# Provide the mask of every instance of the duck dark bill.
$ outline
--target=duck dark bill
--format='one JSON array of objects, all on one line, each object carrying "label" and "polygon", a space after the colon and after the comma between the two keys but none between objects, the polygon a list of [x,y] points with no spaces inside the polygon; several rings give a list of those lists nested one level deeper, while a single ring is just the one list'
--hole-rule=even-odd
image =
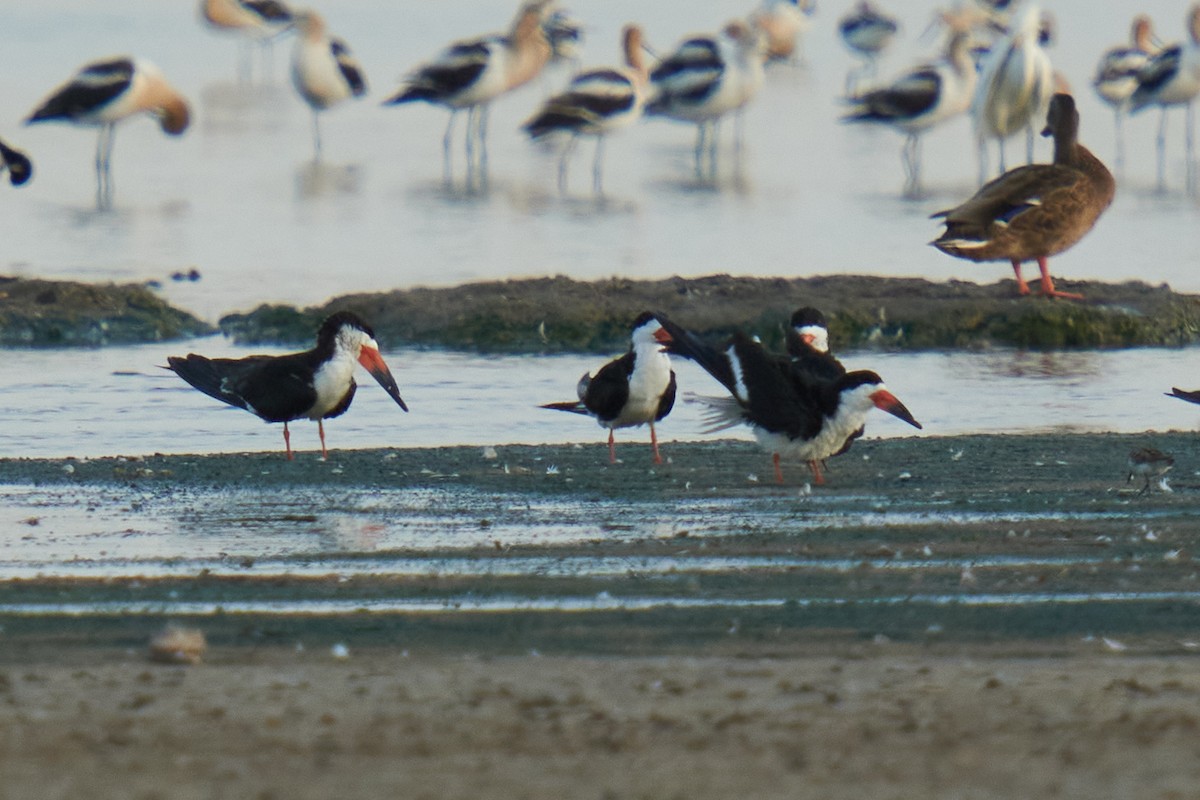
[{"label": "duck dark bill", "polygon": [[361,349],[358,359],[359,362],[406,413],[408,409],[399,392],[397,383],[378,350],[365,344]]},{"label": "duck dark bill", "polygon": [[891,414],[913,426],[919,429],[923,429],[922,425],[916,420],[902,402],[888,391],[881,389],[871,394],[870,397],[876,407]]}]

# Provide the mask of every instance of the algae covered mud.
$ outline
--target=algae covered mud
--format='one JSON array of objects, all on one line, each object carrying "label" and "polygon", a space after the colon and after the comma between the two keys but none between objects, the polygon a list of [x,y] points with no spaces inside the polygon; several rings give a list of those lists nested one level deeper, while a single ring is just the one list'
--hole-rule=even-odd
[{"label": "algae covered mud", "polygon": [[[627,445],[620,463],[608,465],[602,445],[339,451],[324,463],[307,454],[292,464],[268,454],[79,460],[7,460],[0,463],[6,541],[0,563],[0,613],[8,657],[53,641],[140,642],[166,619],[190,619],[222,646],[257,644],[264,630],[276,641],[343,642],[434,652],[685,653],[728,647],[785,651],[823,641],[897,640],[964,643],[1066,641],[1184,653],[1200,648],[1196,507],[1200,491],[1200,443],[1193,434],[928,437],[863,441],[832,463],[828,487],[809,487],[799,465],[785,471],[787,486],[772,484],[769,458],[744,441],[665,445],[669,463],[655,468],[642,447]],[[1176,468],[1165,487],[1126,483],[1128,451],[1145,444],[1173,454]]]}]

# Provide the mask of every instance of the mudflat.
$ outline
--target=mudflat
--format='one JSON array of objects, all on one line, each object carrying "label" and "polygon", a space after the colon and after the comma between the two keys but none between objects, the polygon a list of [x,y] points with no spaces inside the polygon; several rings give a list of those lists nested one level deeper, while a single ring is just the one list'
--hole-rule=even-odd
[{"label": "mudflat", "polygon": [[[306,451],[289,464],[277,453],[94,459],[0,460],[10,551],[59,553],[0,585],[0,797],[327,797],[336,796],[602,798],[1198,797],[1200,680],[1197,567],[1200,441],[1189,431],[1130,435],[1061,433],[864,440],[830,463],[826,486],[813,486],[803,465],[785,464],[785,485],[774,484],[769,457],[748,441],[663,442],[668,464],[653,465],[645,442],[625,438],[612,465],[603,444],[335,451],[327,462]],[[199,664],[152,663],[146,644],[167,622],[203,631],[209,643]],[[1127,481],[1126,455],[1139,445],[1160,448],[1176,459],[1168,483]],[[112,566],[106,560],[131,538],[156,555]],[[65,556],[63,542],[82,526],[87,535]],[[205,555],[210,537],[223,537],[219,554]]]}]

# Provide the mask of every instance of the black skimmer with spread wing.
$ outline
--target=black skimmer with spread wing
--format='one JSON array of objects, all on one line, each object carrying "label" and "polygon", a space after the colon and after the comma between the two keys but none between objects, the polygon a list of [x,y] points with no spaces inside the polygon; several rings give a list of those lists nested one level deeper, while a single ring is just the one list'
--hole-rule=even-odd
[{"label": "black skimmer with spread wing", "polygon": [[279,356],[255,355],[237,359],[207,357],[195,354],[168,358],[169,368],[194,387],[214,398],[233,406],[248,410],[267,422],[283,422],[287,459],[293,460],[288,422],[304,418],[318,420],[323,459],[327,457],[323,420],[341,415],[349,408],[357,388],[353,375],[355,362],[362,364],[404,411],[409,410],[401,397],[395,380],[381,356],[371,328],[353,313],[342,311],[329,316],[318,330],[316,346],[311,350]]},{"label": "black skimmer with spread wing", "polygon": [[545,404],[540,407],[593,416],[601,426],[609,429],[608,440],[610,463],[615,463],[614,429],[649,424],[654,463],[662,463],[654,425],[667,416],[673,407],[676,393],[676,379],[663,345],[670,343],[670,336],[654,314],[647,312],[640,315],[633,324],[630,351],[601,367],[595,374],[585,373],[577,385],[578,400]]},{"label": "black skimmer with spread wing", "polygon": [[784,455],[808,462],[816,484],[824,483],[820,462],[841,451],[862,425],[869,410],[878,407],[918,428],[922,427],[900,401],[889,392],[876,372],[850,371],[833,380],[822,379],[797,367],[789,356],[770,353],[757,340],[737,331],[723,347],[715,347],[660,315],[661,323],[671,337],[670,352],[694,360],[731,393],[729,398],[697,398],[709,409],[710,432],[748,423],[762,447],[772,453],[777,482],[783,482],[780,460]]}]

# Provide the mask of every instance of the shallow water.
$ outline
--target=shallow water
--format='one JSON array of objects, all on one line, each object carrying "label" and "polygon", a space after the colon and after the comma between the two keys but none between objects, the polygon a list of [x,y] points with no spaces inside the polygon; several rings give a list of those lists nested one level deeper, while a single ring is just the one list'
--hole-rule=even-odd
[{"label": "shallow water", "polygon": [[[1062,353],[853,353],[842,356],[847,367],[876,369],[924,427],[922,433],[883,413],[872,414],[867,434],[880,437],[1000,432],[1071,431],[1129,432],[1196,428],[1200,423],[1200,408],[1162,395],[1173,386],[1194,384],[1194,350],[1142,349],[1118,351]],[[219,337],[195,342],[97,350],[9,351],[4,354],[6,385],[0,387],[0,456],[45,457],[270,451],[282,450],[281,425],[267,425],[243,410],[227,407],[193,390],[170,372],[159,368],[168,355],[194,350],[215,356],[274,351],[234,347]],[[403,413],[364,372],[357,375],[360,387],[349,413],[325,423],[330,448],[391,447],[575,442],[602,447],[606,432],[587,417],[539,409],[536,404],[574,398],[576,377],[604,362],[597,355],[482,356],[434,351],[406,351],[386,354],[411,413]],[[657,426],[662,441],[705,439],[699,407],[683,395],[720,395],[724,390],[692,363],[676,360],[680,397],[672,414]],[[645,428],[617,431],[618,457],[645,448],[649,435]],[[292,425],[294,449],[311,452],[319,447],[315,425],[301,420]],[[750,438],[744,430],[736,428],[720,435]]]}]

